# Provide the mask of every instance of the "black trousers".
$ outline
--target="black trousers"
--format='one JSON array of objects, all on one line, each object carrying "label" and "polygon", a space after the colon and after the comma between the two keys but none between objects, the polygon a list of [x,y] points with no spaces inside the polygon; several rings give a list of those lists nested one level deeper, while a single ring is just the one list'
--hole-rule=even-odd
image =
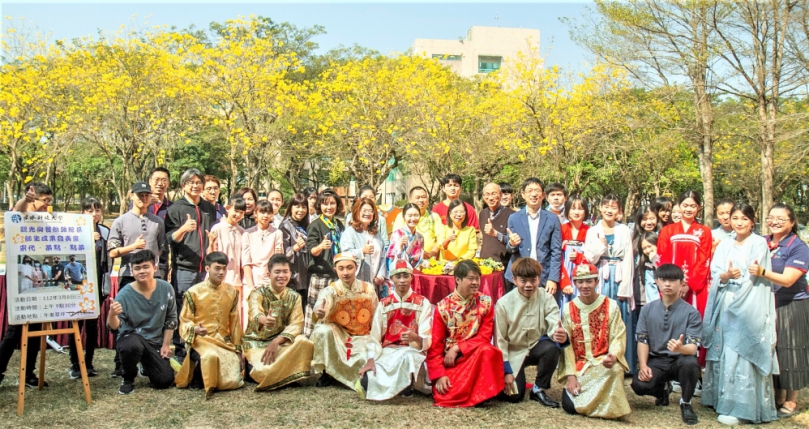
[{"label": "black trousers", "polygon": [[[22,337],[23,325],[9,325],[0,343],[0,374],[5,374],[10,360],[14,352]],[[38,354],[40,350],[40,343],[41,337],[29,337],[26,361],[26,378],[30,378],[35,376],[35,371]],[[29,331],[37,331],[41,330],[41,323],[29,324]]]},{"label": "black trousers", "polygon": [[[172,284],[175,290],[176,305],[178,316],[180,315],[184,304],[184,294],[193,286],[203,281],[207,273],[201,272],[190,271],[178,268],[173,271],[172,276]],[[175,347],[174,352],[178,358],[184,358],[186,354],[186,346],[185,341],[179,336],[179,329],[174,331],[172,342]]]},{"label": "black trousers", "polygon": [[133,382],[137,375],[138,371],[137,364],[141,363],[145,374],[154,388],[163,389],[170,387],[174,382],[174,372],[170,364],[169,360],[161,357],[159,352],[160,346],[148,342],[141,336],[133,332],[124,334],[118,339],[117,350],[120,356],[122,367],[124,372],[123,379],[127,382]]},{"label": "black trousers", "polygon": [[515,377],[515,381],[517,385],[517,394],[513,395],[509,395],[503,394],[503,399],[509,402],[516,403],[520,402],[525,398],[526,384],[525,367],[533,365],[537,365],[537,375],[535,381],[535,385],[542,389],[549,389],[551,384],[553,373],[557,366],[560,354],[560,350],[552,340],[546,339],[538,342],[529,352]]},{"label": "black trousers", "polygon": [[689,402],[693,395],[697,383],[700,377],[701,372],[696,355],[680,355],[678,356],[649,356],[647,363],[648,367],[652,370],[652,378],[647,381],[640,381],[638,373],[634,375],[631,385],[634,392],[640,396],[648,395],[658,398],[662,397],[665,393],[666,382],[675,380],[680,383],[682,390],[682,401]]},{"label": "black trousers", "polygon": [[[93,368],[93,363],[94,353],[97,347],[98,341],[98,319],[79,320],[79,332],[84,328],[86,337],[86,343],[84,346],[85,362],[86,368]],[[71,365],[78,368],[79,362],[78,353],[76,347],[75,340],[71,334],[69,337],[69,352]]]}]

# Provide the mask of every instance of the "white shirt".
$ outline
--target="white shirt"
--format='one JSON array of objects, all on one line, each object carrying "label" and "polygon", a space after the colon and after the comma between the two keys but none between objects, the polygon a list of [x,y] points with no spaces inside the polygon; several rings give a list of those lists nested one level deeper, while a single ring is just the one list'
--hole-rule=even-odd
[{"label": "white shirt", "polygon": [[531,247],[530,256],[532,259],[537,260],[536,246],[538,239],[539,228],[540,218],[540,213],[538,209],[535,218],[530,215],[526,208],[526,212],[528,219],[530,238]]},{"label": "white shirt", "polygon": [[[28,290],[32,290],[34,285],[33,281],[34,273],[34,269],[32,266],[25,264],[19,264],[18,267],[18,273],[20,284],[20,292],[24,292]],[[26,276],[29,277],[31,278],[26,278]]]}]

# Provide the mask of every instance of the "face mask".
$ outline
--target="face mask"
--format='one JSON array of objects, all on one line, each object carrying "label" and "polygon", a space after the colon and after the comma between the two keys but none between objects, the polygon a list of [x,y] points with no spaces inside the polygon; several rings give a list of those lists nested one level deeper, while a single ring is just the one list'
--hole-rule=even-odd
[{"label": "face mask", "polygon": [[36,263],[35,266],[36,267],[40,267],[40,263]]},{"label": "face mask", "polygon": [[550,209],[555,212],[561,212],[564,208],[564,204],[558,205],[549,204],[549,209]]}]

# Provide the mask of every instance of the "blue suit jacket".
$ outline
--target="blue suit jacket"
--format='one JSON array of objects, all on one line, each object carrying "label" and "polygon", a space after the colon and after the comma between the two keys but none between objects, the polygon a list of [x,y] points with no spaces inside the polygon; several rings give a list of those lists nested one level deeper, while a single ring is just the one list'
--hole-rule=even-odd
[{"label": "blue suit jacket", "polygon": [[[543,209],[540,213],[540,219],[536,244],[537,261],[542,265],[542,271],[539,286],[544,288],[547,280],[552,280],[558,284],[560,280],[562,257],[562,244],[561,225],[557,215]],[[516,248],[507,243],[506,249],[511,255],[505,275],[506,279],[513,282],[512,265],[518,258],[531,257],[531,239],[527,213],[525,206],[519,211],[512,214],[508,220],[508,230],[519,235],[522,241]]]}]

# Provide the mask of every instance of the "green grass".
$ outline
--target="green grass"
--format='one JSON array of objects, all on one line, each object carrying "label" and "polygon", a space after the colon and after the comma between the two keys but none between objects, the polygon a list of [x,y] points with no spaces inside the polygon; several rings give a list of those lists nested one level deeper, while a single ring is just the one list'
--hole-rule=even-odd
[{"label": "green grass", "polygon": [[[94,403],[88,406],[85,402],[80,381],[69,379],[67,372],[69,361],[68,356],[49,351],[46,373],[50,386],[42,391],[27,389],[25,413],[21,418],[16,415],[19,354],[15,354],[0,389],[0,428],[76,427],[94,429],[102,428],[181,427],[208,428],[277,427],[506,427],[513,428],[538,427],[559,428],[582,427],[682,427],[678,404],[679,394],[672,394],[670,407],[655,407],[653,398],[636,398],[627,384],[626,390],[633,413],[619,421],[607,421],[566,415],[561,409],[548,409],[528,400],[520,404],[495,402],[483,407],[468,409],[442,409],[434,407],[430,397],[417,394],[410,398],[398,398],[382,403],[363,402],[354,392],[340,387],[316,388],[312,379],[301,387],[291,387],[272,392],[254,392],[254,385],[248,385],[240,390],[216,393],[206,402],[203,392],[184,389],[152,390],[144,378],[137,379],[135,393],[123,397],[116,392],[121,379],[108,378],[112,368],[113,353],[109,350],[97,350],[95,363],[100,376],[90,379]],[[802,415],[768,424],[765,428],[809,427],[809,389],[802,391],[799,405]],[[714,412],[698,404],[699,397],[693,401],[700,420],[699,428],[721,427]],[[555,382],[549,395],[559,399],[562,387]],[[529,369],[529,379],[535,374]]]}]

